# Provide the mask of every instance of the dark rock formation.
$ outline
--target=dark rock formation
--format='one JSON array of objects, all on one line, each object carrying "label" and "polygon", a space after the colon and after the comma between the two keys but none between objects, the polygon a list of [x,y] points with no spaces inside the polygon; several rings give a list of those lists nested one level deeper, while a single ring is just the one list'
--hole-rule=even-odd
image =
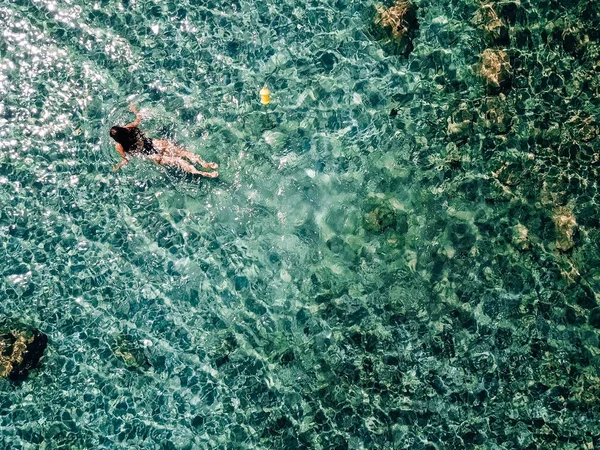
[{"label": "dark rock formation", "polygon": [[46,335],[35,329],[16,323],[9,324],[0,324],[0,377],[9,378],[14,380],[23,379],[27,377],[29,370],[37,367],[42,359],[48,340]]},{"label": "dark rock formation", "polygon": [[375,25],[382,30],[374,30],[378,38],[385,39],[384,44],[391,45],[393,53],[408,56],[413,49],[413,41],[415,34],[419,27],[416,13],[417,8],[411,1],[399,0],[392,6],[388,8],[377,4],[376,8],[377,12],[375,20]]},{"label": "dark rock formation", "polygon": [[600,307],[597,307],[590,311],[589,321],[590,325],[594,327],[595,328],[600,328]]}]

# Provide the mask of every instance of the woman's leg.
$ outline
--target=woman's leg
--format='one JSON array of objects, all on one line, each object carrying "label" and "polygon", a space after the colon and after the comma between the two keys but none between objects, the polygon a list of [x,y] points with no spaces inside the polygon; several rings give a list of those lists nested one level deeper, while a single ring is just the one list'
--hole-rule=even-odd
[{"label": "woman's leg", "polygon": [[158,154],[148,156],[148,158],[152,160],[158,164],[163,165],[176,166],[189,173],[200,175],[206,177],[214,178],[218,177],[218,172],[203,172],[196,169],[193,165],[179,157],[167,156],[162,156]]},{"label": "woman's leg", "polygon": [[218,164],[213,162],[207,162],[198,155],[185,150],[180,148],[177,148],[179,152],[179,156],[184,157],[190,160],[191,162],[199,164],[204,168],[218,169]]},{"label": "woman's leg", "polygon": [[202,159],[199,155],[192,153],[165,140],[159,140],[153,139],[153,144],[158,148],[162,150],[164,155],[183,158],[187,158],[189,160],[193,163],[200,164],[204,168],[218,169],[218,164],[213,162],[209,163]]}]

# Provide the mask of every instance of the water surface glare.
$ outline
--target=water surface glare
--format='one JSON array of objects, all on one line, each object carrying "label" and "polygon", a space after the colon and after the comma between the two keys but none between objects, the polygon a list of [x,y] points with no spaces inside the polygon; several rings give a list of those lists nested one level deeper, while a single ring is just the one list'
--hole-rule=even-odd
[{"label": "water surface glare", "polygon": [[[473,0],[416,0],[418,25],[409,57],[400,56],[373,28],[376,3],[370,0],[233,0],[227,3],[210,0],[0,0],[0,318],[18,319],[48,334],[49,344],[41,367],[20,383],[0,379],[0,449],[544,449],[591,449],[600,447],[600,196],[597,185],[600,163],[600,3],[589,1],[523,0],[489,2],[506,30],[496,36],[478,22],[483,4]],[[145,118],[142,127],[150,136],[168,138],[220,165],[218,180],[198,178],[139,159],[113,173],[118,158],[107,131],[133,120],[127,104],[136,102]],[[485,48],[506,52],[511,64],[510,83],[498,92],[486,86],[478,65]],[[262,106],[258,92],[267,85],[272,103]]]}]

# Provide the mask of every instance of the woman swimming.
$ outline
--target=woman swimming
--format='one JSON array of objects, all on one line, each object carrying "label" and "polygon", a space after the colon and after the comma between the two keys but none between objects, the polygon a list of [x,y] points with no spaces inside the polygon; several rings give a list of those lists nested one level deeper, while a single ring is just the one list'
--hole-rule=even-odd
[{"label": "woman swimming", "polygon": [[[206,169],[217,169],[219,164],[206,162],[199,156],[183,149],[166,140],[161,140],[148,138],[144,134],[138,127],[141,122],[142,118],[135,105],[132,103],[129,107],[130,111],[136,114],[136,119],[125,127],[113,126],[110,130],[111,137],[117,142],[115,148],[123,160],[113,167],[114,172],[115,171],[127,164],[130,157],[142,157],[150,159],[158,164],[162,165],[177,166],[187,172],[213,178],[218,177],[218,172],[205,172],[197,170],[191,163],[199,164]],[[192,162],[186,161],[184,158]]]}]

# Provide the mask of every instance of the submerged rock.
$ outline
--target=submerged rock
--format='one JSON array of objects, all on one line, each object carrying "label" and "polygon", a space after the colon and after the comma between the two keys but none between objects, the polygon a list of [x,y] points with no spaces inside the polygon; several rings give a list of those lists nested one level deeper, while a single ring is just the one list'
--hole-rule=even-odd
[{"label": "submerged rock", "polygon": [[447,131],[449,138],[456,142],[460,142],[465,141],[472,133],[473,127],[472,118],[473,120],[473,115],[467,104],[463,103],[451,115],[447,120],[448,124]]},{"label": "submerged rock", "polygon": [[392,6],[388,8],[380,5],[376,5],[377,15],[374,23],[387,33],[387,43],[392,44],[396,47],[394,52],[407,56],[412,51],[414,34],[419,27],[416,14],[417,8],[411,1],[399,0]]},{"label": "submerged rock", "polygon": [[523,164],[519,161],[507,161],[500,167],[501,168],[492,174],[501,184],[505,186],[512,187],[519,185],[522,181],[523,175]]},{"label": "submerged rock", "polygon": [[590,37],[587,31],[581,23],[573,22],[568,19],[561,18],[556,20],[550,21],[546,24],[541,34],[542,41],[547,45],[554,47],[556,49],[561,48],[567,54],[573,57],[578,58],[583,57],[590,42]]},{"label": "submerged rock", "polygon": [[496,12],[492,4],[488,3],[481,6],[476,12],[473,17],[473,22],[475,26],[482,30],[486,41],[489,45],[508,46],[510,41],[508,30],[506,25]]},{"label": "submerged rock", "polygon": [[500,94],[496,97],[487,97],[483,102],[480,112],[480,123],[485,129],[489,130],[495,134],[505,134],[509,132],[512,126],[512,122],[515,112],[511,111],[504,94]]},{"label": "submerged rock", "polygon": [[467,139],[472,133],[473,126],[471,121],[467,120],[459,122],[452,122],[449,118],[448,121],[447,133],[450,138],[455,141],[462,141]]},{"label": "submerged rock", "polygon": [[530,245],[529,230],[523,225],[519,223],[513,228],[512,237],[512,242],[519,251],[525,251],[530,249]]},{"label": "submerged rock", "polygon": [[0,325],[0,377],[14,379],[22,379],[27,377],[29,370],[36,368],[42,359],[48,341],[47,336],[36,329],[31,328],[18,323]]},{"label": "submerged rock", "polygon": [[565,52],[571,55],[576,57],[580,57],[584,54],[586,47],[590,41],[589,36],[582,30],[577,27],[566,28],[562,34],[562,40],[563,48]]},{"label": "submerged rock", "polygon": [[554,215],[553,217],[557,235],[556,248],[562,252],[566,252],[570,250],[574,247],[574,235],[577,225],[575,217],[572,210],[567,206],[559,206],[553,209]]},{"label": "submerged rock", "polygon": [[569,127],[572,138],[577,141],[582,142],[588,142],[596,138],[598,133],[596,119],[591,115],[583,112],[575,115],[564,124]]},{"label": "submerged rock", "polygon": [[124,362],[129,369],[136,369],[134,368],[146,369],[151,367],[151,365],[146,354],[146,346],[141,342],[137,340],[132,336],[125,334],[117,336],[116,340],[112,346],[113,353]]},{"label": "submerged rock", "polygon": [[408,215],[406,212],[394,207],[393,203],[387,201],[383,201],[368,212],[365,217],[365,227],[368,231],[375,232],[383,232],[391,229],[403,234],[408,231]]},{"label": "submerged rock", "polygon": [[512,73],[512,68],[510,63],[510,59],[507,53],[503,50],[491,49],[487,48],[481,55],[481,62],[479,68],[479,73],[486,81],[489,90],[497,92],[510,85]]}]

